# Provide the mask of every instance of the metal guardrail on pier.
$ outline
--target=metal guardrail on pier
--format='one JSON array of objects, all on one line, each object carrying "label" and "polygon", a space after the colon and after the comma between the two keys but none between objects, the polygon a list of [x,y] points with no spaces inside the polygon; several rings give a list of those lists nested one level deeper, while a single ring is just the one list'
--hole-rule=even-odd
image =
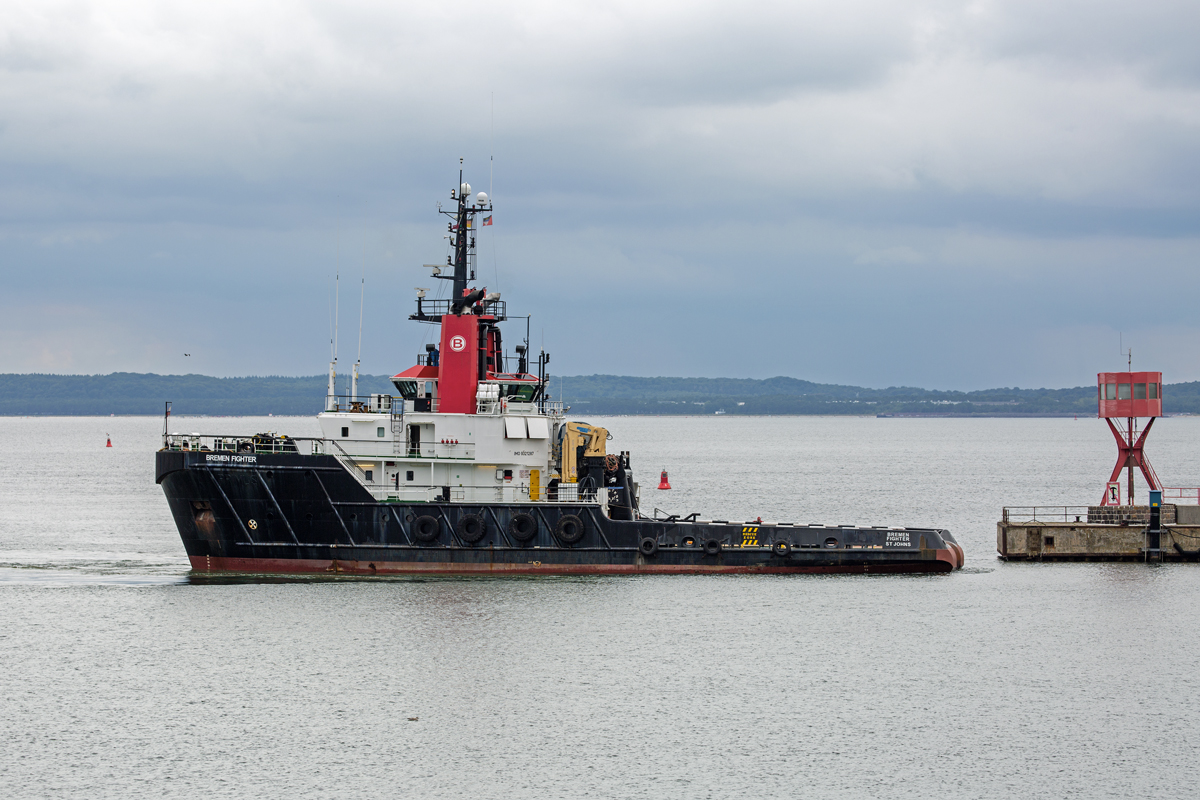
[{"label": "metal guardrail on pier", "polygon": [[1163,487],[1163,503],[1169,502],[1177,504],[1195,504],[1200,505],[1200,488],[1182,487]]},{"label": "metal guardrail on pier", "polygon": [[1036,522],[1077,522],[1086,523],[1088,520],[1089,506],[1036,506],[1034,507],[1004,507],[1002,511],[1002,522],[1009,523]]}]

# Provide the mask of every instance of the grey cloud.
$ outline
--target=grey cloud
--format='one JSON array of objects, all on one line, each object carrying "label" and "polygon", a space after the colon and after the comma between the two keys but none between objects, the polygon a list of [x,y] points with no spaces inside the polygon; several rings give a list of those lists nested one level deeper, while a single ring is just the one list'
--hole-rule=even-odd
[{"label": "grey cloud", "polygon": [[[179,332],[162,321],[216,309],[237,325],[206,330],[204,370],[219,372],[320,372],[329,276],[338,265],[365,271],[378,299],[367,311],[374,356],[399,369],[419,349],[421,333],[394,324],[420,274],[413,266],[445,255],[432,203],[445,198],[461,154],[477,187],[487,178],[494,93],[497,226],[488,236],[502,284],[553,331],[558,368],[576,371],[779,374],[842,382],[977,386],[1054,380],[1066,367],[1059,351],[1099,355],[1091,340],[1137,328],[1166,355],[1194,340],[1192,323],[1164,327],[1155,304],[1141,295],[1133,305],[1098,286],[1123,283],[1130,267],[1181,296],[1197,287],[1200,99],[1194,80],[1197,12],[1181,4],[890,3],[804,4],[475,3],[129,4],[26,4],[0,21],[0,257],[11,340],[27,343],[0,358],[5,368],[170,370]],[[563,297],[594,297],[613,335],[597,353]],[[674,337],[669,365],[643,343]],[[1189,318],[1172,296],[1171,319]]]}]

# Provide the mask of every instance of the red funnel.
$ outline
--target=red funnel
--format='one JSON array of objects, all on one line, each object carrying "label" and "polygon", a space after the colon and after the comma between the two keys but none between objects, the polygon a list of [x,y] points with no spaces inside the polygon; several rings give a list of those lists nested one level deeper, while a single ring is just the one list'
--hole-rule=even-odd
[{"label": "red funnel", "polygon": [[666,469],[661,472],[660,484],[657,488],[660,490],[670,490],[671,487],[668,481],[668,475]]}]

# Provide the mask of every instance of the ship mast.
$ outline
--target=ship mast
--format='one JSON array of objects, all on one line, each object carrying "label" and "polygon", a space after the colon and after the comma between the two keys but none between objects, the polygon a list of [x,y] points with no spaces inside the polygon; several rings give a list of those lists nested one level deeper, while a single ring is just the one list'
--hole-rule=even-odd
[{"label": "ship mast", "polygon": [[462,159],[460,159],[460,179],[456,220],[453,230],[457,233],[454,243],[454,266],[452,298],[456,300],[463,297],[466,293],[469,280],[474,280],[475,276],[473,268],[468,276],[469,258],[474,247],[474,238],[473,221],[475,209],[468,206],[470,188],[463,180]]},{"label": "ship mast", "polygon": [[[476,198],[471,198],[471,186],[463,181],[462,159],[460,158],[459,189],[451,191],[451,198],[457,201],[455,210],[447,210],[438,205],[438,211],[451,219],[448,225],[448,232],[453,244],[453,254],[447,257],[447,265],[425,265],[433,270],[432,277],[453,282],[450,301],[430,301],[435,310],[430,313],[425,312],[423,298],[418,298],[418,309],[416,314],[410,315],[410,319],[417,321],[439,323],[442,317],[441,304],[445,303],[448,313],[459,315],[484,299],[484,290],[468,291],[470,282],[475,280],[475,241],[476,227],[474,223],[476,214],[492,211],[492,204],[486,193],[480,192]],[[442,274],[448,268],[452,269],[452,274]]]}]

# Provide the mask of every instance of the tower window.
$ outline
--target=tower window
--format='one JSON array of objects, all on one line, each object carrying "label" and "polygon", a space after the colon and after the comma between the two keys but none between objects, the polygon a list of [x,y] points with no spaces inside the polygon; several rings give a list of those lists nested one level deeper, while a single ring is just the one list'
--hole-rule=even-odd
[{"label": "tower window", "polygon": [[377,427],[377,438],[385,438],[385,428],[381,426],[382,427]]}]

